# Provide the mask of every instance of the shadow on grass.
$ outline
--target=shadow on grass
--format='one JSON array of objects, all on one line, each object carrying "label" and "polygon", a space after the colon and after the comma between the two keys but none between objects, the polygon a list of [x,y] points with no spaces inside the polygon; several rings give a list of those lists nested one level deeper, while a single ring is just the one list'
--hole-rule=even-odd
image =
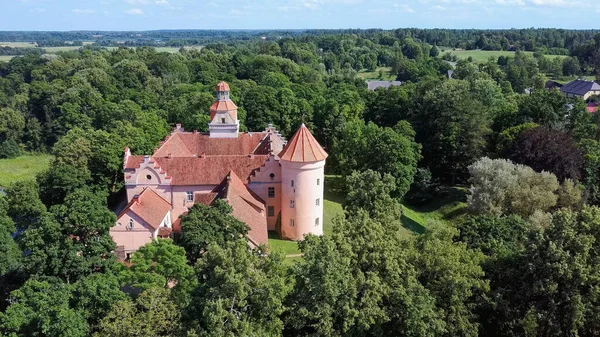
[{"label": "shadow on grass", "polygon": [[[416,211],[424,213],[434,212],[446,207],[460,203],[463,203],[467,201],[467,196],[468,190],[463,187],[458,187],[442,186],[436,192],[431,201],[427,202],[417,203],[413,203],[408,201],[404,201],[405,204],[409,206]],[[459,211],[459,209],[455,211]]]},{"label": "shadow on grass", "polygon": [[401,222],[404,228],[405,228],[417,234],[422,234],[425,232],[426,228],[419,223],[408,217],[404,214],[402,214],[401,218]]},{"label": "shadow on grass", "polygon": [[345,197],[346,193],[344,189],[344,176],[325,175],[324,195],[324,199],[337,203],[344,205],[345,201]]}]

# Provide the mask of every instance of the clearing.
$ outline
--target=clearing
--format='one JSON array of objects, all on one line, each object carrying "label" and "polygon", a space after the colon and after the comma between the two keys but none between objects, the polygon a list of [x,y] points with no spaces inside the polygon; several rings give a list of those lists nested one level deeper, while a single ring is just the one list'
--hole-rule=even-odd
[{"label": "clearing", "polygon": [[17,181],[33,180],[37,174],[47,169],[52,156],[48,154],[28,154],[16,158],[8,159],[0,159],[0,187],[5,187]]},{"label": "clearing", "polygon": [[[440,57],[447,52],[449,52],[453,55],[455,55],[460,59],[467,59],[468,57],[472,57],[474,62],[478,63],[482,63],[487,62],[490,57],[498,58],[499,56],[503,56],[514,57],[515,52],[509,51],[495,51],[473,50],[452,50],[452,48],[444,47],[438,47],[440,51]],[[556,57],[563,58],[569,57],[566,55],[546,55],[544,56],[552,58]],[[530,55],[534,53],[525,51],[524,53]]]},{"label": "clearing", "polygon": [[396,79],[396,76],[395,76],[391,74],[390,75],[391,67],[378,67],[374,72],[370,72],[365,69],[358,72],[357,76],[365,80],[385,80],[392,81]]}]

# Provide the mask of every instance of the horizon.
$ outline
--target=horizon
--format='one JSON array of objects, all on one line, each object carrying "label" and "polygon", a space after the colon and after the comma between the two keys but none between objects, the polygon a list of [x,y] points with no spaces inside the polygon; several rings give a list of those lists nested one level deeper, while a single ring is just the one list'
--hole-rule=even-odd
[{"label": "horizon", "polygon": [[363,0],[306,0],[264,1],[232,0],[225,5],[214,2],[196,3],[189,0],[70,0],[58,2],[51,0],[19,0],[3,4],[4,18],[0,24],[0,31],[144,31],[167,30],[272,30],[353,29],[395,29],[401,27],[410,27],[426,29],[522,29],[536,27],[559,27],[563,29],[589,30],[598,28],[597,18],[600,11],[600,4],[561,0],[412,0],[404,1],[382,0],[376,3]]}]

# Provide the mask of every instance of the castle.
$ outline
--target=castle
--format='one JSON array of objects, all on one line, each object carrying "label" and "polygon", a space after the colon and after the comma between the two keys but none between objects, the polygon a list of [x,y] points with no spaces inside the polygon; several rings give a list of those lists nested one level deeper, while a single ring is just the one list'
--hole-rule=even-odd
[{"label": "castle", "polygon": [[223,199],[233,208],[233,216],[249,225],[248,241],[253,246],[267,244],[269,230],[278,231],[281,237],[292,240],[300,240],[308,233],[323,235],[323,200],[324,168],[327,154],[304,125],[287,142],[270,124],[264,132],[239,132],[239,122],[237,118],[237,107],[230,98],[230,90],[227,83],[221,81],[216,88],[216,100],[210,109],[209,133],[187,132],[178,124],[152,155],[133,155],[126,147],[124,158],[124,177],[128,203],[126,207],[118,216],[117,222],[110,233],[117,246],[117,255],[123,258],[157,237],[168,237],[181,230],[180,215],[185,214],[195,202],[210,205],[217,199]]}]

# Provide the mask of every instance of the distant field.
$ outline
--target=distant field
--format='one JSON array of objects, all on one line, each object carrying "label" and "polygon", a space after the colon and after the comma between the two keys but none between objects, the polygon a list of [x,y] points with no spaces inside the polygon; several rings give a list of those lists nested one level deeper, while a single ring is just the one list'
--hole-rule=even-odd
[{"label": "distant field", "polygon": [[11,60],[14,56],[10,55],[0,55],[0,63],[1,61],[5,61],[7,62]]},{"label": "distant field", "polygon": [[[482,63],[487,61],[490,57],[498,58],[499,56],[503,56],[514,57],[515,52],[505,51],[494,51],[472,50],[453,50],[449,48],[440,47],[440,56],[447,52],[457,56],[458,58],[465,59],[472,57],[474,62]],[[564,58],[568,56],[563,55],[547,55],[545,56],[553,58],[555,57]],[[523,52],[532,56],[533,52]],[[443,48],[445,51],[441,52]]]},{"label": "distant field", "polygon": [[6,46],[16,48],[32,47],[36,47],[37,45],[36,43],[32,42],[0,42],[0,47],[4,47]]},{"label": "distant field", "polygon": [[[396,77],[395,76],[390,74],[391,68],[389,67],[378,67],[375,72],[361,71],[357,74],[358,77],[363,79],[366,80],[377,80],[375,79],[387,80],[391,81],[396,79]],[[380,79],[380,72],[381,71],[383,76]]]},{"label": "distant field", "polygon": [[44,154],[33,154],[29,155],[26,155],[11,159],[0,159],[0,186],[7,186],[14,182],[35,179],[35,175],[47,169],[52,156]]}]

